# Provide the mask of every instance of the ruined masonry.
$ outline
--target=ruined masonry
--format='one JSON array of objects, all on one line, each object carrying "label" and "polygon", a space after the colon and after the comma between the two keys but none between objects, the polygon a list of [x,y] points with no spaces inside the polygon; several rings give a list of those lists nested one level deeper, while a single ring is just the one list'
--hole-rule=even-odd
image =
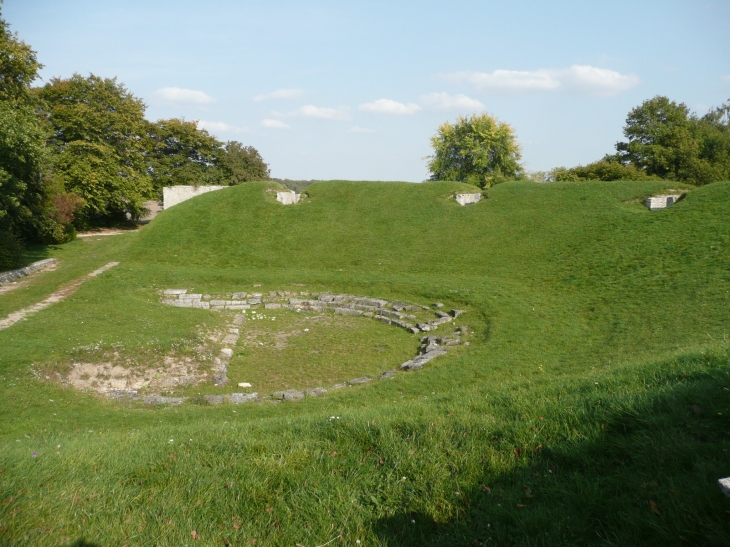
[{"label": "ruined masonry", "polygon": [[[168,289],[163,292],[161,303],[177,307],[205,309],[216,311],[239,311],[253,309],[285,309],[321,312],[330,312],[341,315],[359,315],[405,329],[414,334],[435,331],[441,325],[449,322],[463,314],[463,310],[452,310],[448,313],[439,310],[435,310],[436,319],[414,324],[416,316],[406,312],[432,310],[427,306],[414,305],[401,302],[392,302],[382,299],[341,294],[335,295],[327,293],[316,294],[302,293],[297,294],[286,291],[271,291],[266,294],[241,292],[231,293],[230,298],[215,298],[210,295],[188,293],[186,289]],[[468,327],[459,327],[454,335],[446,336],[427,335],[422,338],[418,355],[399,366],[397,370],[406,371],[418,370],[432,360],[447,353],[448,347],[462,344],[462,335],[468,332]],[[238,327],[247,320],[243,314],[234,314],[231,327],[223,340],[225,346],[214,359],[213,384],[222,387],[228,383],[227,368],[240,334]],[[275,392],[264,398],[273,401],[298,401],[308,397],[315,397],[328,392],[323,386],[307,390],[292,389]],[[204,397],[209,404],[216,405],[226,401],[237,404],[259,400],[258,393],[234,393],[229,395],[210,395]],[[150,396],[143,399],[146,404],[179,404],[185,402],[185,398]],[[370,382],[370,377],[359,377],[331,387],[337,389]],[[111,397],[121,399],[137,399],[137,392],[110,392]],[[392,378],[396,374],[396,370],[387,370],[378,379]],[[443,307],[442,303],[434,303],[433,308]]]},{"label": "ruined masonry", "polygon": [[292,191],[286,191],[282,192],[277,192],[276,200],[285,205],[289,205],[298,203],[300,199],[301,195],[296,193]]},{"label": "ruined masonry", "polygon": [[670,206],[677,202],[680,199],[681,195],[677,194],[672,194],[670,195],[659,195],[647,198],[645,204],[650,211],[660,210]]},{"label": "ruined masonry", "polygon": [[456,194],[455,199],[460,205],[464,206],[470,204],[474,204],[480,201],[482,196],[480,193],[465,193],[461,194]]}]

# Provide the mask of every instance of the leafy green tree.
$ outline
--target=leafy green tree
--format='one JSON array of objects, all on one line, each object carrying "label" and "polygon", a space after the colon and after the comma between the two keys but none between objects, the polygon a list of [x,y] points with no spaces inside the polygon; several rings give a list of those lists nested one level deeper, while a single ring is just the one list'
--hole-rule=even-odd
[{"label": "leafy green tree", "polygon": [[197,127],[197,122],[174,119],[160,120],[151,125],[149,132],[150,169],[155,189],[160,194],[163,187],[177,185],[228,185],[228,174],[218,166],[221,158],[224,154],[223,144],[205,130]]},{"label": "leafy green tree", "polygon": [[570,168],[561,167],[553,169],[548,176],[549,179],[555,181],[609,181],[628,180],[632,181],[655,180],[660,180],[660,177],[653,175],[649,175],[644,171],[632,164],[623,164],[617,160],[614,156],[606,156],[604,159],[587,165]]},{"label": "leafy green tree", "polygon": [[730,177],[730,142],[727,131],[727,110],[719,109],[700,120],[684,103],[677,103],[663,96],[656,96],[630,111],[623,131],[629,142],[618,142],[616,147],[621,163],[634,165],[649,175],[655,175],[664,179],[674,180],[696,184],[706,184]]},{"label": "leafy green tree", "polygon": [[46,128],[36,114],[37,103],[29,86],[36,79],[40,65],[32,48],[9,31],[8,25],[0,15],[0,270],[17,266],[22,256],[25,241],[53,243],[64,241],[74,235],[59,222],[54,202],[58,195],[56,188],[49,179],[42,176],[42,169],[47,157],[45,152]]},{"label": "leafy green tree", "polygon": [[75,73],[70,79],[54,78],[37,92],[44,104],[46,117],[52,129],[52,134],[48,142],[52,152],[54,175],[65,188],[84,199],[75,222],[80,226],[109,225],[125,222],[128,217],[137,218],[143,213],[143,201],[153,196],[153,189],[148,171],[148,160],[145,147],[149,124],[144,118],[145,104],[114,79],[105,79],[91,74],[87,79]]},{"label": "leafy green tree", "polygon": [[453,124],[446,122],[440,126],[436,135],[431,138],[431,144],[434,151],[427,165],[431,175],[430,180],[449,180],[465,182],[486,188],[503,181],[519,178],[523,170],[520,164],[521,150],[511,126],[485,113],[473,115],[467,118],[461,117]]},{"label": "leafy green tree", "polygon": [[252,146],[245,146],[236,141],[228,141],[225,146],[223,153],[220,157],[220,165],[224,170],[228,177],[230,185],[236,185],[244,182],[270,180],[270,172],[269,168],[258,151]]}]

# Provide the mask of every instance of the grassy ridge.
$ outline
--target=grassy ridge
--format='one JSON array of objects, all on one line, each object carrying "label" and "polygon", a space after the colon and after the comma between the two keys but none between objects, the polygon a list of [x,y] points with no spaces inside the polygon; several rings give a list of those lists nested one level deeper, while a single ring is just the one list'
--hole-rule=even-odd
[{"label": "grassy ridge", "polygon": [[[730,183],[697,188],[669,210],[650,213],[639,204],[643,197],[666,190],[666,183],[504,184],[490,190],[487,201],[462,209],[447,197],[465,186],[455,183],[332,183],[310,185],[307,199],[295,207],[280,207],[259,183],[203,195],[165,212],[141,232],[53,249],[69,272],[93,270],[97,261],[120,260],[121,266],[84,285],[71,298],[0,334],[0,447],[0,541],[12,545],[55,545],[82,537],[99,545],[214,545],[225,539],[235,544],[320,545],[341,535],[344,544],[421,545],[516,544],[521,545],[727,545],[730,506],[713,481],[730,473],[728,324],[730,312]],[[468,323],[475,331],[468,351],[438,359],[421,372],[294,405],[145,409],[101,401],[35,378],[33,373],[78,355],[79,348],[105,344],[129,355],[155,356],[223,320],[215,313],[160,307],[156,290],[176,286],[214,293],[257,285],[267,289],[329,290],[469,308]],[[0,297],[8,312],[58,285],[60,270],[33,279],[25,291]]]}]

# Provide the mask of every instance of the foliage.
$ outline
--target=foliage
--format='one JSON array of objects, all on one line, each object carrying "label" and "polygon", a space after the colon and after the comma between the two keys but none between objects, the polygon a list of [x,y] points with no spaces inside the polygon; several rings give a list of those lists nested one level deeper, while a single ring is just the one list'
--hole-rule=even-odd
[{"label": "foliage", "polygon": [[45,107],[45,114],[52,129],[49,145],[53,153],[53,174],[63,185],[66,190],[74,193],[84,200],[75,221],[78,226],[118,224],[138,217],[143,213],[143,202],[154,194],[148,173],[145,145],[148,123],[144,118],[145,104],[114,79],[102,78],[91,74],[87,79],[75,73],[70,79],[54,78],[37,92]]},{"label": "foliage", "polygon": [[430,180],[450,180],[464,182],[486,188],[503,181],[519,178],[522,168],[520,164],[521,152],[512,127],[485,113],[473,115],[467,118],[461,117],[453,124],[447,121],[439,127],[437,134],[430,139],[434,153],[429,159],[428,168],[431,173]]},{"label": "foliage", "polygon": [[220,157],[220,167],[226,172],[230,186],[252,181],[265,181],[270,179],[270,172],[269,168],[258,151],[252,146],[245,146],[236,141],[228,141],[224,148],[224,152]]},{"label": "foliage", "polygon": [[563,181],[567,182],[576,181],[615,181],[622,180],[635,181],[660,180],[660,177],[653,175],[649,175],[644,171],[640,169],[633,164],[625,164],[621,163],[611,156],[608,156],[599,161],[591,163],[585,166],[579,166],[572,168],[559,167],[552,170],[548,176],[551,181]]},{"label": "foliage", "polygon": [[163,187],[178,185],[208,185],[227,184],[226,173],[219,165],[223,154],[222,143],[203,129],[197,127],[197,122],[174,118],[160,120],[150,125],[149,133],[150,171],[156,192],[161,193]]},{"label": "foliage", "polygon": [[7,23],[0,16],[0,240],[0,270],[19,266],[24,243],[28,241],[51,243],[66,241],[73,235],[65,224],[54,217],[55,186],[41,175],[46,158],[45,146],[46,132],[45,127],[36,115],[36,104],[29,87],[36,77],[40,65],[33,50],[9,31]]},{"label": "foliage", "polygon": [[629,142],[618,142],[616,148],[621,162],[635,166],[649,175],[695,184],[705,184],[730,178],[730,134],[728,130],[727,105],[713,111],[703,118],[699,118],[683,103],[677,103],[663,96],[655,96],[630,111],[623,131]]}]

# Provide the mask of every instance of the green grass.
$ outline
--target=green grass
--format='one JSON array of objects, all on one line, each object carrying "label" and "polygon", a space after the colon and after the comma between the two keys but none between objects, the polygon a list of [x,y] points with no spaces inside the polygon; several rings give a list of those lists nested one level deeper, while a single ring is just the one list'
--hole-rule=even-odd
[{"label": "green grass", "polygon": [[[730,182],[690,190],[686,198],[665,211],[649,212],[639,202],[670,187],[664,183],[502,184],[488,191],[488,199],[463,209],[446,198],[465,186],[455,183],[327,183],[307,187],[308,198],[292,208],[277,204],[261,182],[203,195],[165,212],[140,232],[68,244],[47,252],[61,260],[60,269],[33,277],[25,287],[0,296],[2,314],[21,308],[113,259],[122,264],[82,286],[70,298],[0,333],[0,545],[220,545],[306,545],[397,545],[730,545],[730,501],[719,492],[716,479],[730,474]],[[127,358],[154,361],[197,338],[201,330],[225,327],[225,314],[160,305],[158,290],[177,286],[218,295],[255,284],[261,289],[341,292],[468,309],[463,319],[473,330],[469,345],[436,360],[421,371],[295,403],[145,408],[136,403],[118,403],[75,392],[44,378],[44,372],[81,358],[104,360],[112,350]],[[246,346],[244,330],[230,370],[236,381],[269,381],[282,388],[299,362],[310,361],[297,382],[350,377],[351,355],[369,354],[364,371],[413,355],[418,337],[360,318],[358,330],[330,325],[308,340],[282,348]],[[277,324],[255,335],[270,341],[277,331],[299,331],[304,319],[277,312]],[[386,338],[386,352],[372,351],[376,339]]]}]

